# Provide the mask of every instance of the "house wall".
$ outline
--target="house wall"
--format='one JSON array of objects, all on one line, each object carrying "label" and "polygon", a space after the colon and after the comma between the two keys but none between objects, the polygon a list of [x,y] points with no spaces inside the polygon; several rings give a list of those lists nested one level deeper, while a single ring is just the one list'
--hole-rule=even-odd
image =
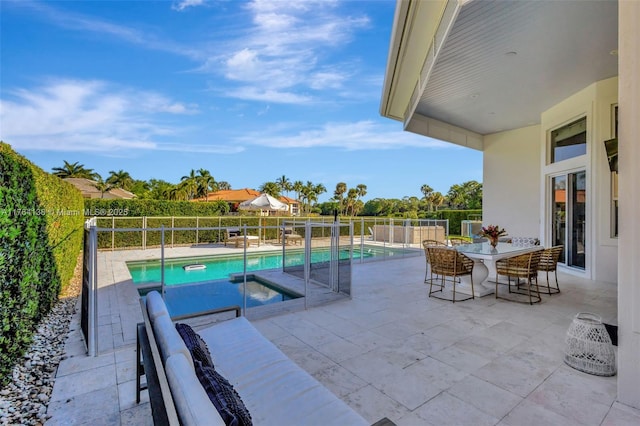
[{"label": "house wall", "polygon": [[[542,113],[541,118],[540,167],[542,171],[540,178],[540,217],[546,218],[551,210],[552,201],[550,187],[551,177],[584,169],[587,174],[587,205],[586,264],[585,271],[569,270],[588,278],[615,283],[617,276],[617,238],[611,237],[611,178],[603,142],[613,137],[612,107],[617,101],[617,76],[609,79],[594,83]],[[550,131],[586,116],[587,120],[587,149],[585,155],[555,163],[549,164]],[[540,233],[543,244],[551,240],[551,224],[545,219],[540,222]]]},{"label": "house wall", "polygon": [[640,409],[640,262],[640,224],[638,220],[640,209],[640,167],[640,144],[638,136],[640,131],[640,58],[637,54],[640,50],[640,2],[619,2],[619,105],[620,109],[619,146],[619,166],[621,173],[619,179],[619,192],[621,197],[620,212],[620,223],[618,279],[618,312],[619,334],[618,361],[618,401]]},{"label": "house wall", "polygon": [[536,125],[509,131],[486,135],[484,139],[483,172],[483,225],[496,224],[506,229],[510,236],[526,236],[539,237],[540,223],[540,166],[539,162],[540,150],[540,126]]}]

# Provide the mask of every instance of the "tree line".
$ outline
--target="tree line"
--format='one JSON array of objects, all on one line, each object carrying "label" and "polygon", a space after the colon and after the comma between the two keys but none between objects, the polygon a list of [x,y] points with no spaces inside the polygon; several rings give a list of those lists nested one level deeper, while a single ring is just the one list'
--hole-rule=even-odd
[{"label": "tree line", "polygon": [[[327,192],[327,188],[322,184],[316,184],[310,181],[303,182],[299,180],[293,181],[283,175],[272,181],[268,181],[259,186],[257,190],[279,198],[284,195],[299,201],[301,214],[313,214],[332,215],[336,212],[342,216],[375,216],[424,217],[440,209],[482,209],[482,184],[474,180],[452,185],[446,195],[436,191],[430,186],[424,183],[420,188],[423,197],[406,196],[401,199],[393,199],[377,198],[364,202],[363,198],[367,193],[367,185],[361,184],[349,188],[346,182],[339,182],[328,202],[318,203],[319,196]],[[109,175],[105,180],[93,170],[77,162],[71,163],[64,161],[63,167],[52,168],[53,174],[63,178],[85,178],[94,181],[97,189],[103,194],[115,188],[119,188],[132,192],[139,199],[182,201],[201,199],[208,201],[209,193],[233,188],[229,182],[216,180],[207,169],[191,169],[190,173],[181,177],[180,182],[174,184],[160,179],[141,180],[135,179],[125,170],[109,171]]]}]

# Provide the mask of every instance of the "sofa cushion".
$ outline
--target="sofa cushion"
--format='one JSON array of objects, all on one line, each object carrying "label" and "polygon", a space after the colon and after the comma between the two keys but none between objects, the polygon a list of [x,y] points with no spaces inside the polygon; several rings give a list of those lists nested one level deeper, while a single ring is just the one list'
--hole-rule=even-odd
[{"label": "sofa cushion", "polygon": [[169,315],[166,305],[159,292],[155,291],[150,291],[146,296],[146,302],[147,310],[149,317],[152,323],[159,316],[163,314]]},{"label": "sofa cushion", "polygon": [[166,363],[166,372],[172,395],[181,424],[186,426],[199,425],[205,426],[212,425],[221,426],[225,424],[220,415],[213,405],[196,376],[192,366],[183,354],[176,354],[167,358]]},{"label": "sofa cushion", "polygon": [[196,376],[210,399],[227,426],[248,426],[252,425],[252,419],[241,398],[230,383],[210,365],[205,365],[198,360],[194,360]]},{"label": "sofa cushion", "polygon": [[177,323],[175,326],[178,332],[182,338],[194,361],[199,361],[204,365],[213,367],[213,362],[208,348],[205,341],[187,324],[181,323]]},{"label": "sofa cushion", "polygon": [[254,423],[262,426],[298,424],[311,425],[370,425],[367,421],[305,371],[288,358],[272,343],[268,340],[243,316],[199,330],[199,335],[205,340],[215,359],[216,370],[222,374],[235,388],[250,412]]},{"label": "sofa cushion", "polygon": [[192,357],[183,340],[176,329],[170,318],[166,314],[158,316],[152,324],[153,331],[164,363],[171,356],[178,353],[182,353],[187,359],[190,364],[192,369],[194,368]]}]

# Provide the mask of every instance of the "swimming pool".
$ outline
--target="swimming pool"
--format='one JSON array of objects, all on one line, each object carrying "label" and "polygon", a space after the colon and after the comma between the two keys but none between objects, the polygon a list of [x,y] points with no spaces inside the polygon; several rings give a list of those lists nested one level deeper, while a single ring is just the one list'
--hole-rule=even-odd
[{"label": "swimming pool", "polygon": [[[212,256],[165,259],[164,280],[166,286],[171,286],[225,279],[229,279],[230,275],[244,273],[244,260],[243,255],[218,255]],[[161,282],[161,265],[160,260],[133,261],[127,262],[127,266],[131,274],[133,282],[138,286],[145,286],[149,284],[157,284]],[[253,271],[282,268],[282,251],[254,253],[247,256],[247,272]],[[365,246],[361,257],[368,258],[404,255],[416,250],[392,249],[374,246]],[[286,258],[286,266],[302,265],[304,261],[304,249],[296,249],[287,251]],[[329,248],[312,250],[312,263],[328,261],[330,257]],[[202,264],[206,268],[185,271],[184,266],[193,264]],[[340,250],[340,259],[349,259],[349,250]],[[360,248],[356,247],[353,252],[352,258],[361,258]]]},{"label": "swimming pool", "polygon": [[[235,280],[221,280],[201,283],[194,285],[182,285],[165,288],[165,300],[171,316],[182,315],[235,305],[243,307],[244,303],[243,292],[245,288],[242,279]],[[277,303],[302,297],[296,293],[279,288],[257,277],[248,275],[246,286],[246,307],[249,308]],[[144,293],[145,289],[140,291]]]}]

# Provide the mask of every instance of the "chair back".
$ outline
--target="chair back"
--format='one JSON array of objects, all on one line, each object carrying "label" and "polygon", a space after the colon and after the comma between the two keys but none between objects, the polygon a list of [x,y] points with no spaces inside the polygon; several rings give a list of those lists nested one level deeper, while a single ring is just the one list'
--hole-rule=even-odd
[{"label": "chair back", "polygon": [[452,246],[456,246],[465,244],[469,244],[469,241],[466,240],[462,238],[458,238],[454,237],[455,238],[450,238],[449,241],[450,242]]},{"label": "chair back", "polygon": [[446,245],[444,242],[430,239],[427,239],[422,241],[423,246],[426,253],[426,251],[428,247],[435,246],[446,247]]},{"label": "chair back", "polygon": [[542,250],[537,250],[532,252],[514,256],[507,258],[498,260],[496,263],[496,269],[498,274],[503,275],[507,275],[513,277],[519,277],[526,278],[533,275],[537,275],[539,265],[542,252]]},{"label": "chair back", "polygon": [[563,245],[553,246],[554,247],[547,248],[542,251],[541,256],[539,263],[538,270],[543,271],[556,271],[558,261],[563,249]]},{"label": "chair back", "polygon": [[474,265],[474,261],[463,254],[452,248],[436,246],[430,246],[426,248],[428,260],[431,264],[432,273],[445,276],[458,276],[471,274]]}]

